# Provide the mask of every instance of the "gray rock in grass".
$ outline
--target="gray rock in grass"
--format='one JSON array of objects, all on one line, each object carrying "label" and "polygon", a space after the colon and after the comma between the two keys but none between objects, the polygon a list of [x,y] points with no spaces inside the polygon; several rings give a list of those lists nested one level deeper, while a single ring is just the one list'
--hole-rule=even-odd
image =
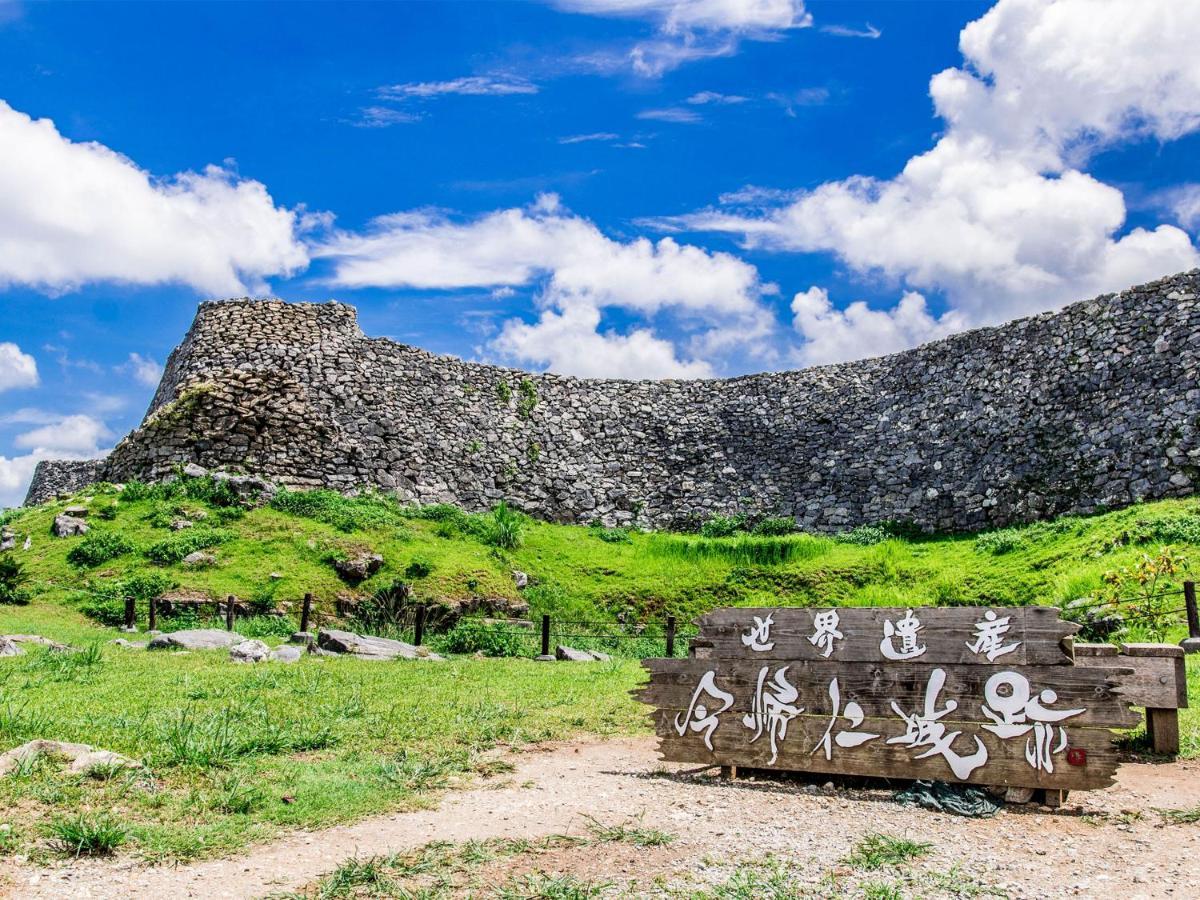
[{"label": "gray rock in grass", "polygon": [[245,641],[244,637],[234,632],[215,629],[193,629],[161,634],[156,636],[150,641],[148,649],[169,649],[202,650],[227,648]]},{"label": "gray rock in grass", "polygon": [[89,527],[81,518],[60,514],[55,517],[52,529],[55,536],[60,537],[66,537],[82,535],[88,533]]},{"label": "gray rock in grass", "polygon": [[229,654],[232,661],[239,663],[254,663],[266,660],[271,650],[264,642],[254,639],[248,639],[230,647]]},{"label": "gray rock in grass", "polygon": [[303,657],[303,652],[299,647],[285,645],[276,648],[270,652],[269,659],[273,661],[285,663],[294,663],[299,661]]},{"label": "gray rock in grass", "polygon": [[398,658],[439,660],[443,658],[423,648],[400,641],[370,636],[363,636],[350,632],[332,629],[323,629],[318,632],[317,642],[318,648],[331,652],[351,655],[359,658],[384,660]]}]

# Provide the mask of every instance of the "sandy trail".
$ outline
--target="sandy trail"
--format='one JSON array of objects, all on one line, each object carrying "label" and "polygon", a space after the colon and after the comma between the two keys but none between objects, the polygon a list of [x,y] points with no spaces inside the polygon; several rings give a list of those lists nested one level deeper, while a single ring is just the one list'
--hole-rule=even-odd
[{"label": "sandy trail", "polygon": [[[239,857],[176,866],[148,866],[132,861],[78,861],[40,869],[12,867],[2,869],[7,896],[29,898],[251,898],[298,888],[350,858],[395,852],[433,841],[586,833],[586,815],[610,824],[634,818],[678,836],[669,853],[647,854],[647,863],[614,861],[611,876],[677,875],[703,870],[715,855],[728,860],[760,859],[770,851],[811,863],[814,881],[845,855],[865,832],[882,831],[934,843],[934,852],[919,864],[935,872],[957,866],[1016,897],[1189,897],[1200,882],[1200,825],[1165,825],[1154,809],[1200,806],[1200,762],[1123,765],[1118,783],[1108,790],[1072,795],[1084,815],[1010,807],[991,820],[972,820],[907,808],[889,802],[890,791],[862,790],[818,792],[798,781],[723,780],[659,763],[650,737],[553,745],[514,754],[517,770],[500,784],[445,794],[439,809],[378,817],[317,832],[299,832],[251,849]],[[659,872],[638,871],[638,866],[652,863]]]}]

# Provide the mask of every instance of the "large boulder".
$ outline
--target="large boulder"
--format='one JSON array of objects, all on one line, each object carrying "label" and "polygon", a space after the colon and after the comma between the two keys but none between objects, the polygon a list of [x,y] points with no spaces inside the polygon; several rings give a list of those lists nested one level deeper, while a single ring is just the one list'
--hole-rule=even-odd
[{"label": "large boulder", "polygon": [[22,655],[24,652],[18,644],[6,636],[0,636],[0,657],[8,657]]},{"label": "large boulder", "polygon": [[291,646],[285,645],[276,648],[270,652],[269,659],[273,661],[287,663],[294,663],[299,661],[303,655],[303,651],[297,646]]},{"label": "large boulder", "polygon": [[318,632],[317,643],[318,648],[332,653],[352,655],[359,658],[382,660],[398,658],[411,659],[428,659],[435,660],[443,658],[424,648],[396,640],[360,635],[350,632],[333,629],[323,629]]},{"label": "large boulder", "polygon": [[221,649],[242,643],[246,639],[235,632],[213,629],[193,629],[159,634],[150,641],[148,649],[175,649],[198,650]]},{"label": "large boulder", "polygon": [[89,526],[80,518],[63,514],[55,516],[52,529],[54,535],[60,538],[87,534]]},{"label": "large boulder", "polygon": [[597,651],[580,650],[566,646],[560,645],[556,647],[555,655],[558,661],[575,661],[580,662],[603,661],[610,661],[612,657],[607,654]]},{"label": "large boulder", "polygon": [[215,472],[211,474],[212,480],[226,482],[237,496],[244,501],[259,502],[268,501],[276,492],[276,485],[264,479],[248,475],[236,475],[225,472]]},{"label": "large boulder", "polygon": [[334,568],[343,579],[355,583],[364,580],[377,572],[382,567],[384,559],[381,554],[364,552],[347,558],[334,560]]},{"label": "large boulder", "polygon": [[[24,652],[21,645],[26,644],[33,644],[47,647],[56,651],[66,651],[71,648],[67,645],[35,634],[9,634],[0,636],[0,656],[10,656],[19,655]],[[12,649],[6,653],[3,648],[5,644],[9,645]]]},{"label": "large boulder", "polygon": [[0,777],[6,776],[28,765],[40,756],[60,757],[69,760],[71,773],[88,774],[98,770],[110,773],[119,769],[142,769],[143,765],[138,761],[114,752],[95,748],[89,745],[49,740],[33,740],[0,755]]},{"label": "large boulder", "polygon": [[215,565],[217,561],[213,554],[202,551],[196,551],[185,556],[182,562],[186,567],[193,568],[205,568]]},{"label": "large boulder", "polygon": [[229,654],[232,661],[240,663],[255,663],[265,660],[270,652],[269,648],[264,642],[254,639],[249,639],[241,642],[230,647]]}]

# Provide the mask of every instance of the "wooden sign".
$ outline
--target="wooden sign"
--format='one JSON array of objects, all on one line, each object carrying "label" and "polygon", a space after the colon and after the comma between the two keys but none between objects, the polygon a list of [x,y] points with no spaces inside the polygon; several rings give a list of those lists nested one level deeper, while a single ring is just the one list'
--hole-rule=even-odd
[{"label": "wooden sign", "polygon": [[1140,721],[1120,692],[1121,677],[1129,669],[1074,666],[1072,638],[1077,626],[1059,619],[1057,608],[956,608],[720,609],[701,618],[689,660],[653,659],[644,662],[652,677],[638,698],[656,708],[653,714],[663,759],[681,762],[1067,790],[1101,787],[1111,783],[1118,763],[1112,730],[1132,728]]}]

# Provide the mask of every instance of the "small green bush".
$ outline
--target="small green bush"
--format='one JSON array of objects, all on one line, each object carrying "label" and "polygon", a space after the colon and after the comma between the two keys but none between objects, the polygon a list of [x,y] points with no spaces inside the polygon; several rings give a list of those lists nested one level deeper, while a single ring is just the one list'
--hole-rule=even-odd
[{"label": "small green bush", "polygon": [[591,524],[590,533],[599,540],[609,543],[631,543],[632,539],[630,529],[623,527],[617,527],[607,528],[602,525],[598,519]]},{"label": "small green bush", "polygon": [[523,541],[524,516],[502,501],[493,507],[484,534],[485,542],[500,549],[511,550],[519,548]]},{"label": "small green bush", "polygon": [[77,544],[71,548],[67,555],[67,560],[74,565],[83,568],[97,566],[130,552],[136,549],[135,544],[123,534],[113,531],[92,530]]},{"label": "small green bush", "polygon": [[0,555],[0,604],[24,605],[29,602],[28,594],[25,589],[29,577],[22,564],[10,554]]},{"label": "small green bush", "polygon": [[746,519],[744,515],[725,516],[720,514],[713,514],[701,525],[700,532],[702,536],[711,538],[722,537],[728,537],[745,530]]},{"label": "small green bush", "polygon": [[279,490],[271,501],[272,508],[296,516],[324,522],[346,533],[374,528],[400,526],[404,517],[404,511],[394,497],[370,492],[353,498],[331,490],[292,491]]},{"label": "small green bush", "polygon": [[886,527],[879,525],[863,525],[837,535],[835,539],[842,543],[864,546],[872,546],[890,540],[894,537]]},{"label": "small green bush", "polygon": [[431,574],[433,567],[432,563],[425,557],[414,557],[404,571],[405,576],[409,578],[423,578]]},{"label": "small green bush", "polygon": [[[490,657],[514,657],[522,655],[522,643],[521,636],[513,633],[511,627],[465,619],[458,622],[452,629],[434,639],[433,647],[440,652],[468,654],[480,653]],[[534,636],[534,632],[530,630],[530,641]]]},{"label": "small green bush", "polygon": [[794,519],[790,517],[769,517],[761,520],[752,529],[753,534],[763,536],[780,536],[794,533],[799,530]]},{"label": "small green bush", "polygon": [[1019,530],[1009,528],[983,533],[976,538],[973,544],[973,548],[976,552],[994,555],[1003,555],[1014,551],[1024,546],[1024,538]]},{"label": "small green bush", "polygon": [[167,565],[177,563],[193,552],[210,548],[233,539],[233,533],[225,529],[199,526],[183,530],[150,545],[144,551],[146,557],[161,565]]},{"label": "small green bush", "polygon": [[144,617],[148,608],[147,604],[150,599],[157,597],[174,585],[173,581],[163,573],[154,571],[143,571],[124,578],[104,582],[92,586],[79,608],[82,613],[107,626],[113,627],[123,625],[125,598],[132,596],[136,604],[139,618]]},{"label": "small green bush", "polygon": [[54,819],[46,828],[53,849],[65,855],[75,857],[109,855],[128,840],[128,830],[108,814],[91,814],[80,812],[74,816]]},{"label": "small green bush", "polygon": [[117,517],[119,510],[119,504],[115,502],[110,502],[105,504],[101,504],[96,507],[96,517],[109,521],[113,520]]}]

